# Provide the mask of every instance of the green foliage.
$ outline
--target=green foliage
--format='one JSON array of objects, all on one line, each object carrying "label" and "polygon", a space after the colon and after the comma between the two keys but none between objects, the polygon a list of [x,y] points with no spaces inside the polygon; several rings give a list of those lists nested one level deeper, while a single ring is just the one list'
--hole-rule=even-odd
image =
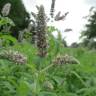
[{"label": "green foliage", "polygon": [[[38,29],[37,36],[37,46],[35,46],[31,44],[26,40],[25,41],[21,43],[17,43],[15,39],[11,36],[10,35],[10,30],[4,31],[8,28],[7,24],[10,27],[14,26],[14,24],[12,20],[7,17],[0,17],[0,27],[4,25],[3,29],[5,30],[1,30],[0,37],[3,42],[4,40],[4,45],[2,45],[7,47],[5,48],[6,47],[0,49],[0,55],[5,49],[8,50],[14,50],[14,52],[12,51],[7,51],[2,55],[6,57],[4,58],[0,58],[0,96],[95,96],[96,94],[96,52],[95,50],[91,50],[91,51],[84,48],[65,48],[63,45],[62,41],[62,37],[58,29],[57,29],[53,26],[48,26],[47,28],[46,24],[45,15],[43,6],[40,6],[38,9],[37,19],[36,24],[37,22],[37,31]],[[69,59],[73,57],[81,63],[77,64],[73,64],[73,63],[68,61],[68,57]],[[23,63],[18,63],[19,59],[21,61],[24,56],[25,56],[26,56],[25,61],[27,57],[27,61]],[[58,32],[58,36],[56,39],[52,34],[53,30]],[[61,63],[57,63],[59,64],[53,62],[56,57],[57,62],[59,59]],[[25,34],[25,38],[29,37],[31,35],[29,34]],[[68,63],[62,62],[61,58],[63,55],[63,60],[64,60]],[[15,45],[13,46],[5,46],[8,45],[12,44],[15,43]],[[38,57],[38,55],[38,48],[40,53]],[[19,54],[18,52],[25,54],[23,55]],[[46,58],[41,58],[40,56],[44,56]],[[17,4],[18,1],[15,2],[15,0],[13,1]],[[45,49],[48,47],[48,50]],[[48,54],[46,56],[45,52],[46,53]],[[47,41],[48,39],[48,43],[47,45]],[[6,59],[9,58],[11,59]],[[16,61],[17,61],[17,62],[13,62]]]},{"label": "green foliage", "polygon": [[9,18],[11,18],[12,19],[16,26],[11,28],[12,29],[12,33],[15,37],[16,36],[18,35],[18,31],[23,29],[27,27],[29,22],[29,14],[27,13],[25,8],[22,2],[22,0],[0,0],[0,13],[2,8],[6,3],[11,3],[11,8],[9,16],[8,14]]},{"label": "green foliage", "polygon": [[13,45],[17,42],[15,38],[10,35],[10,28],[13,26],[15,26],[14,22],[10,19],[11,18],[1,16],[0,19],[0,30],[1,28],[0,33],[0,39],[2,44],[0,45],[3,47],[10,46],[8,45]]},{"label": "green foliage", "polygon": [[6,47],[11,45],[15,45],[13,44],[17,43],[17,41],[13,36],[9,35],[2,35],[1,34],[0,39],[1,37],[2,47]]},{"label": "green foliage", "polygon": [[[82,30],[81,37],[84,37],[83,44],[84,45],[90,48],[90,49],[93,48],[95,49],[96,47],[95,48],[95,43],[94,39],[96,38],[96,7],[94,12],[92,9],[91,12],[92,14],[89,15],[88,20],[88,24],[85,25],[86,28],[83,32]],[[93,40],[93,41],[92,42],[92,40]]]},{"label": "green foliage", "polygon": [[73,43],[72,43],[70,47],[75,48],[76,48],[80,45],[79,44],[75,42]]},{"label": "green foliage", "polygon": [[14,22],[9,18],[7,17],[0,17],[0,26],[8,25],[11,26],[15,26]]},{"label": "green foliage", "polygon": [[90,15],[88,19],[88,24],[85,25],[86,29],[86,31],[85,29],[83,33],[82,31],[82,37],[85,36],[88,38],[86,39],[91,39],[96,37],[96,31],[95,33],[96,29],[96,21],[95,23],[96,19],[96,10],[91,13],[94,13]]},{"label": "green foliage", "polygon": [[94,51],[89,51],[85,49],[81,48],[62,48],[62,50],[60,50],[62,54],[67,54],[65,53],[72,55],[77,58],[80,62],[80,65],[69,64],[63,65],[55,65],[51,62],[56,55],[55,53],[54,55],[54,49],[50,49],[51,51],[47,57],[41,60],[42,59],[37,56],[37,48],[26,42],[21,44],[16,44],[15,46],[7,48],[9,49],[13,49],[18,51],[26,55],[28,59],[28,60],[27,64],[20,64],[18,65],[10,61],[6,60],[0,59],[0,92],[2,95],[3,96],[13,96],[11,95],[18,96],[60,96],[65,96],[63,95],[70,96],[95,96],[96,88],[96,76],[95,74],[96,70],[95,65],[96,67],[96,56]]}]

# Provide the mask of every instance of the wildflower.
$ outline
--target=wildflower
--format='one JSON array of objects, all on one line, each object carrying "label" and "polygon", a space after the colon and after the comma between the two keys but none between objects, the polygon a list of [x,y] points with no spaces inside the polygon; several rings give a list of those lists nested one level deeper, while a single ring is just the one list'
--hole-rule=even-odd
[{"label": "wildflower", "polygon": [[62,55],[58,55],[53,61],[54,64],[61,64],[59,65],[66,64],[80,64],[78,60],[72,56],[70,56],[67,54],[63,56]]},{"label": "wildflower", "polygon": [[23,40],[24,35],[24,31],[19,31],[18,40],[20,42],[24,41]]},{"label": "wildflower", "polygon": [[29,24],[28,27],[27,31],[28,30],[29,33],[32,29],[32,24]]},{"label": "wildflower", "polygon": [[44,8],[41,4],[38,14],[37,21],[37,45],[39,53],[37,54],[41,57],[45,57],[47,53],[47,46],[46,33],[46,20],[45,15]]},{"label": "wildflower", "polygon": [[53,84],[49,81],[45,81],[43,85],[44,87],[45,88],[49,90],[53,90],[54,88]]},{"label": "wildflower", "polygon": [[69,13],[70,12],[67,12],[63,15],[60,16],[61,12],[59,11],[55,17],[55,21],[57,21],[64,20]]},{"label": "wildflower", "polygon": [[11,4],[9,3],[8,3],[4,5],[1,12],[3,16],[7,16],[9,13],[11,8]]},{"label": "wildflower", "polygon": [[16,63],[17,64],[25,64],[27,61],[27,57],[26,57],[17,51],[7,50],[6,50],[1,53],[0,54],[0,58],[3,59],[7,59]]},{"label": "wildflower", "polygon": [[54,13],[54,9],[56,0],[52,0],[52,1],[51,7],[50,14],[53,19]]}]

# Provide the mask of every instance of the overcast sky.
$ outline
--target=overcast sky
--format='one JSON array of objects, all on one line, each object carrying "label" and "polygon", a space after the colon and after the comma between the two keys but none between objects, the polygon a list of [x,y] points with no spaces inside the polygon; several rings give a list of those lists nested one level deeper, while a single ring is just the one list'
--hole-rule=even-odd
[{"label": "overcast sky", "polygon": [[[86,25],[87,20],[83,20],[85,19],[81,18],[87,15],[88,15],[90,7],[95,6],[96,4],[96,0],[56,0],[55,10],[55,14],[59,11],[63,12],[61,13],[63,14],[68,11],[69,13],[66,19],[67,20],[56,22],[54,22],[53,25],[55,25],[60,31],[61,29],[62,37],[66,37],[66,40],[69,45],[74,42],[79,41],[79,38],[81,30],[83,30],[84,26],[85,23]],[[38,5],[43,4],[45,8],[47,14],[50,14],[50,8],[51,0],[23,0],[27,10],[29,11],[27,12],[35,11],[36,11],[36,10],[35,6]],[[67,28],[72,28],[73,30],[72,32],[66,33],[63,31]],[[56,31],[54,34],[56,35]]]}]

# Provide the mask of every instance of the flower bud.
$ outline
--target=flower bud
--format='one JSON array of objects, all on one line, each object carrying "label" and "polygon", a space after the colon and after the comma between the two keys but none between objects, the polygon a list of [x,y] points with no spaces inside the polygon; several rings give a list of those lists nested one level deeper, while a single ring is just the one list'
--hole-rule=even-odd
[{"label": "flower bud", "polygon": [[4,5],[1,12],[3,16],[8,16],[11,8],[11,5],[12,4],[8,3]]}]

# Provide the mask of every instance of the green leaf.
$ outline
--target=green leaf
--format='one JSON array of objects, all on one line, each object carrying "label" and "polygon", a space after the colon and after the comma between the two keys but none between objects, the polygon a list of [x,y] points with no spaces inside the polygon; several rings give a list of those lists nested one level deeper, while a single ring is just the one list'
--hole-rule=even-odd
[{"label": "green leaf", "polygon": [[12,25],[10,26],[15,26],[14,22],[9,18],[7,17],[2,17],[0,21],[0,26],[8,24]]},{"label": "green leaf", "polygon": [[56,93],[43,91],[44,92],[42,92],[37,96],[57,96]]},{"label": "green leaf", "polygon": [[19,85],[17,89],[17,93],[18,95],[16,96],[28,96],[28,94],[30,90],[28,82],[21,80]]}]

